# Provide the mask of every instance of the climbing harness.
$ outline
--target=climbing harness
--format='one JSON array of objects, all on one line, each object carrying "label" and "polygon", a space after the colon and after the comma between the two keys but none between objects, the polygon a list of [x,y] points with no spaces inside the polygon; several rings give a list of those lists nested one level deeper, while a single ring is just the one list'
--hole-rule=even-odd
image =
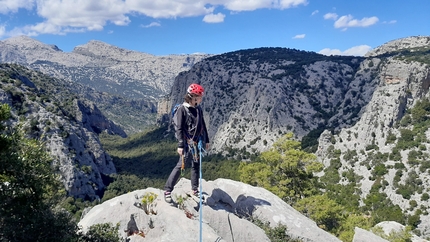
[{"label": "climbing harness", "polygon": [[[193,162],[197,163],[199,162],[198,155],[198,147],[196,146],[196,142],[193,141],[193,139],[188,139],[187,144],[187,146],[189,150],[190,151],[193,158]],[[182,154],[181,157],[182,161],[181,168],[181,175],[184,176],[185,166],[185,154]]]},{"label": "climbing harness", "polygon": [[197,149],[196,142],[195,142],[191,139],[189,140],[188,141],[188,146],[190,150],[193,157],[194,162],[199,162],[198,157],[198,153]]}]

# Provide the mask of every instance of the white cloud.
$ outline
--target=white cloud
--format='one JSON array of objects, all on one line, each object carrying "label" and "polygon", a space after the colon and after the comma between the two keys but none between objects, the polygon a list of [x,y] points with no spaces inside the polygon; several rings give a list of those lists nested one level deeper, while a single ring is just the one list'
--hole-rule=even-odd
[{"label": "white cloud", "polygon": [[344,55],[351,56],[363,56],[369,51],[372,49],[370,46],[366,45],[358,45],[360,46],[355,46],[344,51],[342,51],[338,49],[332,49],[326,48],[319,51],[318,53],[329,56],[330,55],[341,55],[346,56]]},{"label": "white cloud", "polygon": [[301,5],[306,5],[308,4],[307,0],[222,0],[216,5],[222,5],[227,9],[233,11],[251,11],[264,8],[285,9],[298,6]]},{"label": "white cloud", "polygon": [[212,13],[214,11],[214,7],[210,4],[210,0],[201,0],[197,1],[187,0],[159,0],[153,1],[131,0],[125,0],[125,4],[127,7],[129,12],[133,12],[145,15],[154,18],[166,18],[189,17],[200,16]]},{"label": "white cloud", "polygon": [[12,13],[18,11],[18,9],[23,8],[30,10],[33,8],[34,4],[34,0],[1,0],[0,3],[0,13],[2,14],[6,14],[12,12]]},{"label": "white cloud", "polygon": [[313,15],[311,16],[315,15],[319,13],[319,10],[314,10],[316,11],[313,11],[311,15]]},{"label": "white cloud", "polygon": [[203,21],[207,23],[219,23],[224,21],[225,15],[221,13],[216,13],[218,14],[209,14],[204,16]]},{"label": "white cloud", "polygon": [[354,19],[352,15],[346,15],[341,17],[335,21],[334,26],[335,28],[339,28],[358,27],[367,27],[375,24],[380,20],[376,17],[372,17],[368,18],[366,17],[360,20]]},{"label": "white cloud", "polygon": [[130,21],[128,17],[124,15],[126,8],[123,1],[119,0],[106,0],[102,1],[86,0],[71,0],[67,1],[51,0],[39,0],[37,4],[37,9],[38,15],[46,19],[47,23],[62,27],[81,28],[85,28],[89,30],[102,30],[106,23],[111,22],[117,25],[127,25]]},{"label": "white cloud", "polygon": [[154,27],[158,27],[162,25],[161,24],[157,22],[151,22],[150,24],[146,25],[141,25],[141,27],[146,28]]},{"label": "white cloud", "polygon": [[305,34],[301,34],[294,36],[293,39],[301,39],[305,38]]},{"label": "white cloud", "polygon": [[280,9],[284,9],[294,7],[301,5],[306,5],[308,4],[307,0],[281,0],[279,1]]},{"label": "white cloud", "polygon": [[332,55],[342,55],[342,51],[341,51],[338,49],[333,49],[325,48],[321,50],[317,53],[329,56]]},{"label": "white cloud", "polygon": [[233,0],[231,1],[225,1],[224,5],[226,9],[233,11],[252,11],[258,9],[264,8],[268,8],[272,7],[272,1],[270,0],[250,0],[246,1],[240,0]]},{"label": "white cloud", "polygon": [[387,24],[393,24],[397,23],[397,20],[392,20],[390,21],[385,21],[382,23]]},{"label": "white cloud", "polygon": [[339,16],[335,13],[328,13],[324,15],[323,18],[326,19],[331,19],[336,20],[338,17]]},{"label": "white cloud", "polygon": [[151,1],[133,0],[21,0],[0,0],[0,13],[5,13],[16,12],[22,8],[30,10],[34,9],[39,17],[43,19],[40,23],[34,23],[31,25],[18,27],[7,33],[9,35],[16,33],[31,35],[35,35],[43,33],[62,34],[70,32],[95,31],[101,31],[109,23],[116,25],[123,26],[128,25],[131,21],[129,15],[142,15],[156,19],[163,18],[176,18],[204,16],[203,21],[207,23],[219,23],[224,21],[226,15],[219,13],[215,14],[214,11],[218,8],[225,9],[233,12],[250,11],[260,9],[284,9],[308,4],[308,0],[200,0],[155,0]]}]

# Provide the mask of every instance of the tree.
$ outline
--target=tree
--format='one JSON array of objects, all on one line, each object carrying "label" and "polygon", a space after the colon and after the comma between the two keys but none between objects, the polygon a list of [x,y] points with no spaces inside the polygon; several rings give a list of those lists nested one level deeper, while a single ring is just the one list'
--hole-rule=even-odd
[{"label": "tree", "polygon": [[109,223],[104,223],[102,224],[96,224],[89,227],[87,232],[85,233],[81,233],[78,242],[118,242],[122,240],[122,239],[118,232],[119,230],[120,224],[118,223],[114,226],[113,224]]},{"label": "tree", "polygon": [[353,239],[355,232],[355,228],[358,227],[362,229],[368,230],[371,228],[372,224],[372,219],[370,216],[366,216],[361,214],[349,214],[340,226],[338,238],[345,242],[349,242],[353,241]]},{"label": "tree", "polygon": [[[0,228],[0,241],[71,241],[76,237],[77,225],[71,220],[71,216],[63,210],[55,207],[57,197],[55,195],[61,190],[61,186],[50,167],[51,160],[49,156],[45,151],[43,145],[38,141],[24,138],[23,133],[0,124]],[[0,105],[0,122],[4,121],[10,118],[10,107],[5,104]]]},{"label": "tree", "polygon": [[288,203],[293,204],[299,199],[316,193],[316,180],[313,175],[313,172],[321,171],[323,166],[322,164],[316,161],[315,155],[302,151],[300,142],[293,140],[293,134],[289,133],[277,140],[271,149],[261,154],[258,161],[249,163],[241,163],[240,168],[240,180],[251,185],[262,187],[270,191]]},{"label": "tree", "polygon": [[294,208],[300,212],[306,215],[310,218],[317,223],[317,225],[327,231],[335,233],[337,229],[340,225],[346,214],[344,213],[345,209],[334,201],[329,198],[327,194],[317,195],[308,197],[303,199],[299,201],[295,204]]}]

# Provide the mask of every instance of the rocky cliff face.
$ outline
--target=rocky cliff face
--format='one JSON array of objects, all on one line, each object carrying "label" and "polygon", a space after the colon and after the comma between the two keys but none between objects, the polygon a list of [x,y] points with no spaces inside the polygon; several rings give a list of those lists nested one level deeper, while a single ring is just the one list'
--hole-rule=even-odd
[{"label": "rocky cliff face", "polygon": [[103,149],[97,134],[104,132],[125,136],[125,132],[111,121],[104,117],[93,103],[79,97],[69,89],[71,85],[65,81],[52,78],[16,65],[0,64],[0,103],[6,103],[13,108],[14,120],[9,124],[13,126],[20,123],[27,134],[44,142],[53,159],[53,165],[59,174],[69,196],[91,199],[95,199],[102,195],[103,190],[106,186],[103,177],[117,172],[110,156]]},{"label": "rocky cliff face", "polygon": [[[366,197],[375,185],[386,183],[378,190],[386,195],[394,204],[399,206],[406,214],[413,215],[418,211],[429,211],[429,203],[423,194],[428,192],[430,185],[426,161],[430,154],[429,127],[424,125],[421,131],[417,131],[417,120],[412,119],[408,122],[411,116],[417,118],[412,110],[416,104],[429,99],[430,73],[430,59],[427,53],[430,48],[430,37],[412,37],[407,39],[392,41],[374,50],[362,64],[363,67],[372,65],[375,69],[371,79],[372,89],[366,92],[370,94],[355,121],[333,133],[326,130],[319,139],[319,148],[316,154],[327,167],[332,163],[335,151],[341,154],[340,158],[341,164],[338,170],[340,174],[351,170],[361,178],[358,183],[362,198]],[[419,227],[424,234],[428,234],[430,223],[429,215],[425,212],[421,216],[421,223]],[[402,52],[406,50],[413,52],[420,51],[424,52],[420,58],[409,58],[392,52]],[[409,141],[416,141],[415,146],[402,145],[407,132],[418,132]],[[355,89],[351,89],[346,95],[353,104],[360,101],[350,93]],[[380,178],[376,174],[376,167],[386,169]],[[347,184],[351,182],[346,179],[341,179],[341,183]],[[358,83],[353,82],[351,86],[357,86]]]},{"label": "rocky cliff face", "polygon": [[[234,52],[208,58],[198,63],[189,71],[180,73],[175,80],[169,99],[163,102],[169,111],[174,103],[182,102],[182,98],[189,84],[196,82],[202,84],[205,88],[205,96],[202,104],[212,143],[212,152],[228,154],[231,150],[242,150],[249,155],[266,149],[282,135],[288,132],[292,132],[300,138],[312,130],[328,125],[329,119],[339,112],[339,106],[345,100],[345,96],[359,66],[363,59],[358,57],[326,57],[319,54],[281,48],[262,48],[250,50]],[[365,84],[360,87],[365,88],[369,85],[370,73],[365,73],[360,79]],[[353,104],[361,107],[369,97],[363,96],[364,101]],[[357,113],[357,109],[351,109],[352,115]],[[159,109],[159,120],[163,115]],[[341,124],[343,120],[338,120],[337,124]]]}]

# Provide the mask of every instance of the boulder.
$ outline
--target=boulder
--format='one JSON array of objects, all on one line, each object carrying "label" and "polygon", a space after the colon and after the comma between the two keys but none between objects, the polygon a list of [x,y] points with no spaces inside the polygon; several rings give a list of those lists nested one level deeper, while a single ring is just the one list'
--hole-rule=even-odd
[{"label": "boulder", "polygon": [[[287,226],[286,233],[289,238],[298,239],[309,242],[329,241],[341,241],[334,236],[318,227],[315,222],[301,214],[272,193],[262,188],[252,186],[239,182],[226,179],[218,179],[214,181],[202,181],[204,199],[201,209],[202,218],[200,221],[200,200],[187,195],[191,189],[191,182],[183,177],[177,184],[172,192],[173,204],[169,204],[164,201],[162,190],[151,188],[131,192],[114,198],[94,207],[85,214],[78,225],[86,232],[91,225],[105,223],[120,224],[119,234],[130,241],[198,241],[201,230],[202,241],[236,241],[270,241],[265,232],[251,221],[259,220],[264,223],[269,223],[272,228],[282,225]],[[142,198],[151,194],[156,194],[155,200],[146,206],[142,202]],[[137,226],[139,232],[130,235],[127,226],[131,222]]]}]

